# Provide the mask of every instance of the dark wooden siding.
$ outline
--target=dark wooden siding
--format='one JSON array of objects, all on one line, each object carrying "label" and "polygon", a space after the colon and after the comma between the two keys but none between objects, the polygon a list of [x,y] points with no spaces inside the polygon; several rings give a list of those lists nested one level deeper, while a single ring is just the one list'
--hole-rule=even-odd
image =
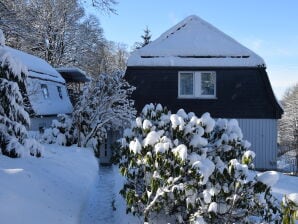
[{"label": "dark wooden siding", "polygon": [[[137,88],[131,97],[135,100],[136,109],[140,112],[145,104],[150,103],[160,103],[168,108],[175,113],[178,109],[183,108],[188,112],[193,111],[199,116],[206,111],[210,112],[213,117],[238,118],[281,118],[282,110],[276,101],[266,72],[264,68],[195,68],[159,67],[155,68],[149,67],[128,67],[126,72],[125,77],[129,83]],[[210,70],[216,72],[216,95],[217,99],[178,99],[178,71],[199,71]]]}]

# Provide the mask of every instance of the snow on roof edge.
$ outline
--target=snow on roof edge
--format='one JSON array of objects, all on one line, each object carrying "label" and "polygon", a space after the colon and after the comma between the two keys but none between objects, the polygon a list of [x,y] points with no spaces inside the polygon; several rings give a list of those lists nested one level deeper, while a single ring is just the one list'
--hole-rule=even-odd
[{"label": "snow on roof edge", "polygon": [[[69,75],[73,73],[77,74],[78,76],[83,77],[84,80],[85,78],[85,81],[91,81],[92,78],[88,75],[87,74],[86,72],[77,67],[60,67],[58,68],[54,68],[60,73],[64,73],[69,74]],[[65,76],[62,74],[62,78],[63,77]]]},{"label": "snow on roof edge", "polygon": [[[15,49],[8,46],[4,46],[5,51],[6,51],[11,54],[11,56],[17,59],[23,63],[27,68],[29,72],[30,73],[28,75],[33,77],[50,80],[58,82],[65,83],[65,81],[61,75],[47,62],[43,59],[33,55],[26,53],[26,52]],[[31,75],[33,74],[29,71],[31,71],[37,74]]]},{"label": "snow on roof edge", "polygon": [[59,72],[60,72],[74,71],[84,74],[86,77],[87,75],[88,74],[84,71],[77,67],[57,67],[59,68],[54,68]]},{"label": "snow on roof edge", "polygon": [[251,59],[244,58],[232,58],[234,59],[226,58],[202,58],[198,59],[188,58],[166,57],[154,58],[142,58],[138,55],[131,55],[127,62],[127,67],[150,67],[154,66],[163,67],[266,67],[266,64],[258,64],[255,60]]}]

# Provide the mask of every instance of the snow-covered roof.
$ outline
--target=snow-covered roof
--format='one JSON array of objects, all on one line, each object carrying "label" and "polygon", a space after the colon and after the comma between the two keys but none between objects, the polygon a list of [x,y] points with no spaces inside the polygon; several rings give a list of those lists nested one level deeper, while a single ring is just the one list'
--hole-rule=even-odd
[{"label": "snow-covered roof", "polygon": [[265,64],[264,60],[259,56],[207,22],[197,16],[193,15],[188,17],[164,33],[158,38],[144,47],[134,51],[128,59],[127,66],[164,66],[215,67],[249,67],[264,66]]},{"label": "snow-covered roof", "polygon": [[33,78],[37,78],[64,83],[65,83],[65,81],[59,73],[49,64],[44,60],[40,58],[18,50],[5,46],[4,49],[8,52],[14,57],[21,61],[28,68],[29,72],[29,76]]},{"label": "snow-covered roof", "polygon": [[86,73],[86,72],[78,68],[74,67],[59,67],[61,68],[56,68],[56,69],[62,76],[65,80],[67,82],[87,82],[91,81],[91,79]]}]

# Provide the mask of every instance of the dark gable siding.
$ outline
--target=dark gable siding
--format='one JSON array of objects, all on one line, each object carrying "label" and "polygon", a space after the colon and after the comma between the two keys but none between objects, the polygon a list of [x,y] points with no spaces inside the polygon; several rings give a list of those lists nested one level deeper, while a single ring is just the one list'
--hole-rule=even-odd
[{"label": "dark gable siding", "polygon": [[[282,110],[277,103],[273,94],[265,68],[194,68],[160,67],[155,68],[149,67],[128,67],[125,76],[126,80],[131,84],[137,88],[131,97],[135,100],[136,109],[140,112],[145,104],[150,103],[160,103],[168,108],[175,113],[178,109],[183,108],[188,112],[193,111],[199,116],[205,112],[210,112],[213,117],[238,118],[281,118]],[[217,99],[178,99],[178,71],[204,71],[208,70],[216,72],[216,85]]]}]

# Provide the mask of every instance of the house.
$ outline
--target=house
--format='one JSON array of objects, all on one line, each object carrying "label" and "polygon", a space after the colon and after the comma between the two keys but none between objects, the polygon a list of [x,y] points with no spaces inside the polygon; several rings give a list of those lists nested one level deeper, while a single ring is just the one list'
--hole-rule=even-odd
[{"label": "house", "polygon": [[61,75],[64,79],[66,83],[67,90],[72,104],[73,104],[74,106],[77,101],[83,90],[83,88],[86,82],[90,82],[91,80],[91,78],[85,72],[78,68],[74,67],[59,67],[61,68],[56,68],[56,69]]},{"label": "house", "polygon": [[30,130],[40,130],[46,128],[50,126],[53,119],[56,119],[57,114],[61,114],[63,113],[67,114],[72,113],[73,108],[69,98],[65,84],[65,81],[57,71],[44,60],[35,56],[26,53],[9,47],[5,46],[5,50],[11,54],[14,57],[20,60],[23,64],[27,66],[29,72],[26,81],[26,92],[28,95],[29,102],[31,111],[30,115],[31,119]]},{"label": "house", "polygon": [[257,153],[255,164],[258,169],[271,169],[276,167],[277,143],[277,120],[281,118],[283,112],[274,95],[268,77],[264,60],[259,56],[230,37],[197,16],[190,16],[185,19],[164,33],[158,38],[144,47],[132,53],[128,60],[125,78],[132,85],[136,87],[132,97],[135,101],[136,109],[140,112],[146,103],[161,103],[174,112],[183,107],[188,112],[193,111],[199,116],[205,112],[209,112],[213,118],[235,118],[239,121],[244,137],[252,143],[251,149]]}]

